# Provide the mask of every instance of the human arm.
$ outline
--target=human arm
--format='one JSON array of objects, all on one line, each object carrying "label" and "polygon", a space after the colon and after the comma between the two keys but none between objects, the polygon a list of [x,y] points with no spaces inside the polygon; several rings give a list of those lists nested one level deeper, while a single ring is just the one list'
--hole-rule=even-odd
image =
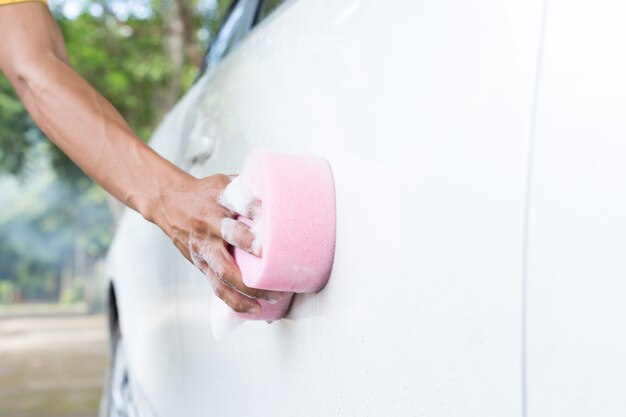
[{"label": "human arm", "polygon": [[[194,178],[157,154],[137,138],[114,107],[71,68],[60,30],[46,6],[41,3],[29,2],[0,7],[0,69],[7,77],[36,123],[51,140],[91,177],[119,200],[159,226],[171,239],[185,257],[196,264],[210,279],[218,296],[228,303],[236,311],[256,313],[261,307],[254,298],[277,299],[282,294],[250,289],[243,284],[240,272],[228,251],[222,235],[229,235],[229,242],[250,251],[254,237],[248,228],[224,219],[235,218],[235,213],[219,204],[218,199],[231,178],[223,175],[216,175],[201,179]],[[220,230],[222,224],[230,224],[229,234]]]}]

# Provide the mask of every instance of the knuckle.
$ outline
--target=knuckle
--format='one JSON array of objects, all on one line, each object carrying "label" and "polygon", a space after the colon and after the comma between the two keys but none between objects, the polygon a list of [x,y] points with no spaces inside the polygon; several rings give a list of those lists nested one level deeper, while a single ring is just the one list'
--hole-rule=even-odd
[{"label": "knuckle", "polygon": [[188,251],[189,251],[189,248],[179,239],[177,238],[175,238],[172,240],[174,245],[178,250],[184,254]]},{"label": "knuckle", "polygon": [[209,230],[215,235],[220,236],[221,222],[224,217],[223,213],[219,210],[215,210],[207,214],[204,220],[205,224],[205,230]]},{"label": "knuckle", "polygon": [[218,279],[220,281],[224,283],[226,279],[225,274],[225,270],[221,264],[222,263],[215,263],[217,264],[211,266],[211,268]]},{"label": "knuckle", "polygon": [[198,253],[199,251],[199,249],[197,241],[194,239],[190,239],[188,243],[187,248],[190,252],[194,253]]},{"label": "knuckle", "polygon": [[191,226],[193,231],[199,232],[203,232],[206,228],[206,221],[204,217],[201,212],[197,212],[199,213],[194,214],[190,219]]},{"label": "knuckle", "polygon": [[231,307],[233,310],[239,313],[244,313],[248,310],[247,309],[242,302],[235,302],[237,303],[233,303],[233,304]]},{"label": "knuckle", "polygon": [[218,185],[222,185],[224,186],[228,185],[231,181],[231,180],[227,175],[219,173],[220,174],[216,174],[211,177],[214,182]]}]

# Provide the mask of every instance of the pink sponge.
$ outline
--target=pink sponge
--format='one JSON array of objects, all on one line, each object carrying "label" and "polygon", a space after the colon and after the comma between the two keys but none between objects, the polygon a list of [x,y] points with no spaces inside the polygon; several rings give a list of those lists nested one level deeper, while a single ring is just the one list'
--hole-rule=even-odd
[{"label": "pink sponge", "polygon": [[262,258],[257,257],[239,249],[234,248],[234,257],[242,272],[244,283],[249,287],[269,290],[295,292],[317,292],[326,284],[332,267],[335,243],[335,199],[333,177],[328,163],[322,158],[285,155],[272,153],[256,152],[249,156],[240,175],[242,181],[249,186],[252,194],[261,200],[262,212],[260,223],[260,234],[262,242]]},{"label": "pink sponge", "polygon": [[[262,213],[253,229],[257,230],[262,243],[262,257],[257,257],[237,248],[232,249],[233,256],[242,273],[244,284],[253,288],[294,293],[317,292],[323,288],[329,278],[334,258],[336,217],[334,184],[330,165],[320,157],[287,155],[265,152],[254,152],[247,157],[239,179],[262,202]],[[263,313],[255,319],[264,320],[275,320],[283,317],[290,304],[291,295],[275,304],[260,301]],[[240,317],[250,319],[249,315],[241,314]]]}]

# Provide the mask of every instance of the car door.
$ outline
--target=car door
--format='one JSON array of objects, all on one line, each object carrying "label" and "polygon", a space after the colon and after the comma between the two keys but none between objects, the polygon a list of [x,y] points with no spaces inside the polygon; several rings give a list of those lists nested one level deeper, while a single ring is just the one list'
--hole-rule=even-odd
[{"label": "car door", "polygon": [[329,283],[320,293],[297,296],[287,318],[273,323],[247,322],[221,341],[212,339],[209,317],[211,287],[199,272],[191,272],[180,280],[180,313],[186,400],[184,415],[366,416],[449,415],[511,416],[522,413],[522,246],[527,157],[543,3],[539,1],[420,2],[348,0],[301,0],[288,2],[254,30],[243,43],[211,72],[201,106],[206,130],[216,137],[212,157],[190,168],[197,176],[238,172],[247,153],[259,148],[288,153],[312,153],[326,158],[332,166],[337,196],[337,241],[335,262]]},{"label": "car door", "polygon": [[527,363],[528,367],[528,417],[622,416],[626,407],[624,388],[626,384],[626,279],[626,215],[626,59],[623,52],[626,48],[626,5],[619,1],[551,0],[548,6],[534,150],[529,222]]}]

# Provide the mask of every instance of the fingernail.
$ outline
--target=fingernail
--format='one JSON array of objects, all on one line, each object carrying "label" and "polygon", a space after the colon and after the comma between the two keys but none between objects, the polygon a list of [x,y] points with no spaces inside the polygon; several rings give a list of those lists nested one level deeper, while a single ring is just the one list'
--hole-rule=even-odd
[{"label": "fingernail", "polygon": [[255,315],[255,316],[260,314],[260,307],[256,306],[252,307],[251,307],[246,310],[246,314],[248,314]]},{"label": "fingernail", "polygon": [[285,293],[280,292],[282,293],[270,293],[267,295],[266,302],[267,300],[270,304],[274,304],[276,303],[284,298],[285,294]]}]

